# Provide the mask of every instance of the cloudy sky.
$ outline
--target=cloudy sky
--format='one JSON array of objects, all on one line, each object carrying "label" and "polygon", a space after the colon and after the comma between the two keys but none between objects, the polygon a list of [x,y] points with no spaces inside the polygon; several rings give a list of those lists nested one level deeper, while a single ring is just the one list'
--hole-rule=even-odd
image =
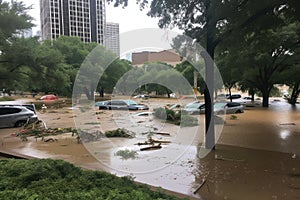
[{"label": "cloudy sky", "polygon": [[[106,16],[107,22],[115,22],[120,24],[120,33],[125,32],[136,29],[145,28],[157,28],[157,21],[159,20],[151,18],[146,15],[146,11],[140,11],[138,5],[135,4],[135,1],[131,0],[128,7],[124,9],[120,7],[116,8],[111,5],[106,5]],[[33,9],[28,13],[35,18],[34,24],[38,25],[34,28],[34,33],[38,30],[40,29],[39,0],[17,0],[19,1],[23,1],[27,6],[32,5]]]}]

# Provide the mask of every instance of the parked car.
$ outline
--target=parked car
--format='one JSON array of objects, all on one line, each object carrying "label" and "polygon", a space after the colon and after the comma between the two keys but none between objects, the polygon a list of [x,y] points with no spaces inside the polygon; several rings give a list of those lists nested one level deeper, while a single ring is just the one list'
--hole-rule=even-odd
[{"label": "parked car", "polygon": [[107,104],[109,101],[100,101],[95,103],[95,107],[99,107]]},{"label": "parked car", "polygon": [[233,102],[219,102],[214,104],[214,112],[216,115],[221,114],[228,114],[243,113],[244,111],[243,105],[239,104],[241,103]]},{"label": "parked car", "polygon": [[148,117],[153,116],[153,112],[147,111],[143,112],[134,113],[132,116],[141,117]]},{"label": "parked car", "polygon": [[133,97],[134,98],[140,98],[147,99],[151,97],[147,94],[140,94]]},{"label": "parked car", "polygon": [[[239,94],[232,94],[231,97],[231,99],[237,99],[241,98],[241,95]],[[230,95],[228,93],[226,96],[227,99],[230,99]]]},{"label": "parked car", "polygon": [[189,114],[204,114],[205,112],[205,106],[204,102],[200,102],[196,101],[197,102],[193,102],[186,105],[183,109],[185,111]]},{"label": "parked car", "polygon": [[18,127],[22,126],[26,123],[32,123],[38,120],[38,118],[35,112],[35,108],[34,105],[28,105],[0,105],[0,128],[9,127]]},{"label": "parked car", "polygon": [[149,107],[145,105],[136,103],[135,101],[131,100],[109,100],[111,101],[104,102],[102,106],[101,104],[99,107],[99,110],[103,109],[114,110],[149,110]]},{"label": "parked car", "polygon": [[[214,104],[214,114],[218,115],[221,114],[228,114],[239,113],[243,113],[244,111],[243,105],[239,104],[241,103],[233,102],[217,102],[215,103]],[[182,110],[184,110],[190,114],[204,114],[205,112],[205,106],[204,102],[193,102],[191,103],[186,105],[184,109]]]},{"label": "parked car", "polygon": [[56,100],[59,98],[55,95],[51,94],[49,95],[45,95],[40,98],[40,100]]}]

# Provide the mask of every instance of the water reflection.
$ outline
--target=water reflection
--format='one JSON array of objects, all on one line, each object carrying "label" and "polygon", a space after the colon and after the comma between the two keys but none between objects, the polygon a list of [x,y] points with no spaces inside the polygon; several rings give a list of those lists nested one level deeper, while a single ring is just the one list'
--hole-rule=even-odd
[{"label": "water reflection", "polygon": [[280,133],[280,138],[284,140],[288,138],[290,135],[290,131],[288,130],[281,130]]}]

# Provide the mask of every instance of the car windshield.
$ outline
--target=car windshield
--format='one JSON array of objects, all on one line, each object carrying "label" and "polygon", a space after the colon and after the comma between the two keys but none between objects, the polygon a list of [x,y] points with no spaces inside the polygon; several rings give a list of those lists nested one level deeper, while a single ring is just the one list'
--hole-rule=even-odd
[{"label": "car windshield", "polygon": [[223,107],[227,104],[225,103],[215,103],[214,105],[214,109],[218,109],[225,108]]},{"label": "car windshield", "polygon": [[184,107],[187,109],[195,109],[200,108],[198,107],[202,104],[198,103],[192,103],[194,104],[189,104]]},{"label": "car windshield", "polygon": [[129,105],[137,105],[137,103],[135,101],[131,100],[125,100],[125,102]]}]

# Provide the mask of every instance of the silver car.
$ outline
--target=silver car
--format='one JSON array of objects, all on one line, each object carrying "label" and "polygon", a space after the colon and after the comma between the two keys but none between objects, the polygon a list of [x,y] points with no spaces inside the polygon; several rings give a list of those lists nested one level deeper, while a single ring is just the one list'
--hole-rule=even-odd
[{"label": "silver car", "polygon": [[9,127],[18,127],[22,126],[26,123],[31,123],[37,121],[38,119],[37,114],[36,116],[34,105],[23,105],[25,106],[19,105],[0,105],[0,128]]},{"label": "silver car", "polygon": [[[216,102],[213,107],[215,116],[216,115],[229,114],[243,113],[244,111],[243,105],[239,104],[241,103],[233,102]],[[190,114],[204,114],[205,112],[205,106],[204,102],[193,102],[191,103],[186,105],[183,110],[184,110]]]},{"label": "silver car", "polygon": [[219,102],[214,104],[214,112],[216,115],[229,114],[243,113],[244,111],[244,107],[240,103],[234,102]]}]

